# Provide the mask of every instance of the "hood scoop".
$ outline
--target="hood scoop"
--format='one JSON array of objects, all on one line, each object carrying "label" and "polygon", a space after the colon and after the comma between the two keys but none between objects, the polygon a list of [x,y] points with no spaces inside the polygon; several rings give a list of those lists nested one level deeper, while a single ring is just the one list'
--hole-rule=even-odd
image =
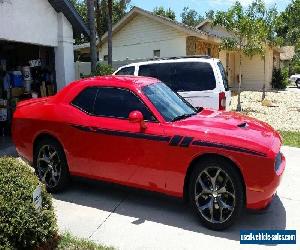
[{"label": "hood scoop", "polygon": [[242,122],[244,123],[241,123],[237,125],[239,128],[243,128],[244,129],[248,128],[248,126],[249,126],[247,122]]}]

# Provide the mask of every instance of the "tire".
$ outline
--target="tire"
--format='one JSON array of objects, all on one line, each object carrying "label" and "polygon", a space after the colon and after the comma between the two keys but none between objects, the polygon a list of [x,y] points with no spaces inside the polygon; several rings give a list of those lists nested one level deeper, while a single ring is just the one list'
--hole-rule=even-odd
[{"label": "tire", "polygon": [[300,79],[297,79],[295,83],[298,89],[299,87],[300,89]]},{"label": "tire", "polygon": [[[202,224],[206,227],[213,230],[222,230],[227,228],[233,224],[240,215],[244,207],[245,201],[245,197],[244,190],[241,178],[234,166],[224,160],[218,159],[207,159],[198,163],[197,164],[191,174],[189,186],[189,197],[190,203],[193,209],[199,217]],[[215,191],[213,191],[213,186]]]},{"label": "tire", "polygon": [[37,146],[35,147],[34,154],[34,163],[35,171],[41,182],[45,184],[47,191],[51,193],[55,193],[61,191],[66,188],[69,183],[70,177],[69,171],[64,151],[62,147],[56,140],[49,138],[45,138],[38,142]]}]

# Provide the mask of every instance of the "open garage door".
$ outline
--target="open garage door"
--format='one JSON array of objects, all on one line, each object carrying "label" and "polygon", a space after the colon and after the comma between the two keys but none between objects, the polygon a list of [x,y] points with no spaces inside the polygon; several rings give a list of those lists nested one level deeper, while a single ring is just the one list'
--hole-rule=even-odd
[{"label": "open garage door", "polygon": [[12,115],[18,102],[24,100],[32,98],[50,96],[56,94],[55,58],[54,48],[22,43],[0,40],[0,123],[1,127],[0,134],[9,134],[10,123]]}]

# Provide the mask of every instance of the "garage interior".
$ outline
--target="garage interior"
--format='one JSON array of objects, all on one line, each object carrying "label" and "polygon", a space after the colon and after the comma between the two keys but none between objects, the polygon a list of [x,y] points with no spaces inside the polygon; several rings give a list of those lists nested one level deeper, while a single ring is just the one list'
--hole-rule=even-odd
[{"label": "garage interior", "polygon": [[34,98],[50,96],[55,94],[57,89],[55,71],[55,57],[54,48],[30,44],[0,40],[0,129],[0,136],[10,135],[10,127],[12,116],[18,102],[29,99]]}]

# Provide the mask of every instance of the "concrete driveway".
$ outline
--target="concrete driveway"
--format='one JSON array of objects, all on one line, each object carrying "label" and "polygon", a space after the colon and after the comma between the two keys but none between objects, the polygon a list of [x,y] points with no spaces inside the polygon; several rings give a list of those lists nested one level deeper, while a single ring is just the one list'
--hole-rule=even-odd
[{"label": "concrete driveway", "polygon": [[244,246],[239,244],[239,230],[244,229],[300,229],[300,190],[297,185],[300,185],[300,149],[284,147],[283,151],[287,158],[287,168],[281,185],[276,196],[268,210],[258,213],[245,211],[238,222],[231,228],[222,232],[214,232],[203,227],[187,206],[178,200],[154,194],[123,188],[113,185],[89,181],[75,181],[68,190],[63,193],[55,195],[54,200],[60,231],[71,231],[74,235],[90,239],[96,242],[119,249],[223,249],[263,249],[267,248],[282,249],[299,249],[300,245],[274,245],[270,246],[262,245],[252,245]]}]

